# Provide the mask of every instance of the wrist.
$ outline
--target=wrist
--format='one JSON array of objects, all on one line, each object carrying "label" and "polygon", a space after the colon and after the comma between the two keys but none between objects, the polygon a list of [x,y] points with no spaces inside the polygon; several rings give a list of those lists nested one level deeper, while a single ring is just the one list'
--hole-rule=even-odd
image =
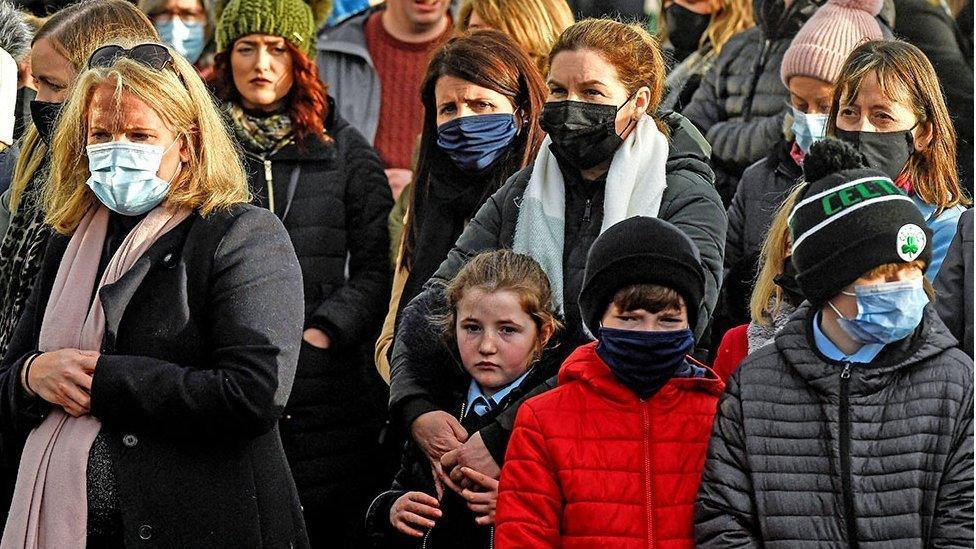
[{"label": "wrist", "polygon": [[30,384],[30,371],[37,358],[41,356],[43,353],[39,351],[35,351],[25,358],[21,372],[21,384],[28,395],[32,397],[38,395],[32,388]]}]

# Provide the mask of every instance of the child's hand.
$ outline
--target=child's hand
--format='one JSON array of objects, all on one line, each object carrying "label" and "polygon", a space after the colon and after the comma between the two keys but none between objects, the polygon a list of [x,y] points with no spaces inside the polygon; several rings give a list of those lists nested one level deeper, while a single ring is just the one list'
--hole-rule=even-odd
[{"label": "child's hand", "polygon": [[424,533],[416,528],[429,529],[433,527],[436,519],[440,518],[439,502],[433,497],[425,493],[416,491],[404,494],[395,501],[390,511],[390,522],[395,529],[404,534],[415,537],[422,537]]},{"label": "child's hand", "polygon": [[488,476],[467,467],[460,467],[461,473],[475,485],[475,489],[465,488],[460,495],[466,500],[468,509],[477,515],[475,522],[481,526],[493,525],[495,521],[495,514],[498,491],[498,481]]}]

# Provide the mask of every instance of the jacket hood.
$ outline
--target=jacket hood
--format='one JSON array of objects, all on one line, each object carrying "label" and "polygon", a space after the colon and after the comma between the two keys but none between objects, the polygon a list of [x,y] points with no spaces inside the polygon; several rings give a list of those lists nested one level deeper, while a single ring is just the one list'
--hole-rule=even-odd
[{"label": "jacket hood", "polygon": [[710,182],[714,181],[715,176],[709,164],[711,156],[711,146],[693,123],[682,115],[672,112],[661,117],[670,130],[669,143],[669,153],[666,165],[666,171],[670,173],[680,170],[686,170],[694,172],[704,177]]},{"label": "jacket hood", "polygon": [[[596,392],[609,400],[623,404],[637,404],[639,400],[636,394],[619,382],[596,352],[597,341],[579,347],[568,357],[560,369],[558,376],[558,386],[576,381],[588,385]],[[704,378],[673,378],[650,399],[656,402],[668,402],[673,401],[684,392],[699,391],[719,396],[724,389],[724,384],[710,367],[700,363],[689,357],[696,365],[705,369],[709,376]]]},{"label": "jacket hood", "polygon": [[[925,306],[922,322],[911,337],[887,345],[872,363],[858,364],[851,368],[850,389],[852,394],[869,394],[877,391],[892,383],[900,371],[913,367],[956,347],[958,343],[943,323],[931,302]],[[806,302],[791,317],[789,321],[776,337],[774,350],[769,350],[774,346],[767,346],[763,352],[778,352],[806,383],[819,392],[830,395],[839,394],[840,376],[844,363],[826,358],[817,350],[810,327],[817,309]]]},{"label": "jacket hood", "polygon": [[319,31],[316,38],[316,47],[318,51],[342,53],[359,57],[367,61],[371,67],[373,63],[366,46],[365,31],[365,24],[370,15],[385,8],[385,4],[380,4],[361,13],[353,16],[334,27],[323,26]]}]

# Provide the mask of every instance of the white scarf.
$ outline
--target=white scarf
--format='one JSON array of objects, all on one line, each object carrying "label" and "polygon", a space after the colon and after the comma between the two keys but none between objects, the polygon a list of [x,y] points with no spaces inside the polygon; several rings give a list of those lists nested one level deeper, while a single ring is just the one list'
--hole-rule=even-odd
[{"label": "white scarf", "polygon": [[[609,227],[625,219],[636,216],[657,217],[664,191],[667,185],[665,171],[669,150],[668,138],[658,129],[652,116],[642,116],[633,131],[615,152],[606,179],[601,234]],[[514,237],[513,250],[530,256],[538,262],[549,278],[554,300],[560,312],[564,312],[563,279],[563,261],[565,214],[565,183],[556,159],[549,149],[551,138],[547,136],[541,146],[534,163],[533,171],[521,201]]]}]

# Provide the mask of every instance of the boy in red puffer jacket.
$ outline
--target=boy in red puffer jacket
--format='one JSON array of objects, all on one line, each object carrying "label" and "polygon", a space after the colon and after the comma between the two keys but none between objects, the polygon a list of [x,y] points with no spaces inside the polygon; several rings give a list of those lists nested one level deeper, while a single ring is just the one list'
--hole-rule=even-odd
[{"label": "boy in red puffer jacket", "polygon": [[597,341],[577,349],[560,368],[557,388],[525,402],[519,410],[501,474],[496,516],[496,544],[499,549],[560,547],[565,549],[603,547],[624,549],[693,547],[693,509],[717,402],[724,385],[711,370],[688,356],[695,344],[692,330],[705,285],[695,245],[674,226],[654,218],[634,217],[608,228],[593,244],[588,257],[579,304],[584,322]]}]

